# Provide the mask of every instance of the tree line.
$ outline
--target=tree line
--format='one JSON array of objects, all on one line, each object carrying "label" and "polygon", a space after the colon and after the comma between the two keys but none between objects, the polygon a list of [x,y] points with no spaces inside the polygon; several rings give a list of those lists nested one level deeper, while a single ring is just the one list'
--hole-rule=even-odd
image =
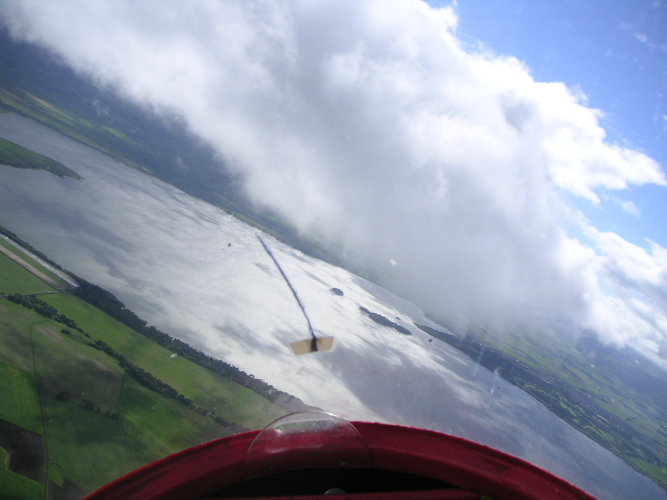
[{"label": "tree line", "polygon": [[221,360],[212,357],[194,348],[184,341],[175,338],[147,324],[145,320],[141,319],[113,294],[102,288],[77,277],[80,286],[71,292],[138,333],[150,339],[174,353],[207,369],[247,388],[264,397],[284,410],[293,411],[298,407],[303,410],[307,407],[301,401],[288,394],[278,390],[265,382]]},{"label": "tree line", "polygon": [[6,296],[12,302],[27,308],[33,310],[43,317],[53,320],[85,334],[85,333],[74,320],[60,313],[52,306],[32,295],[22,295],[17,293]]},{"label": "tree line", "polygon": [[[126,374],[135,380],[144,387],[162,396],[172,399],[203,416],[211,418],[217,424],[228,428],[234,433],[249,430],[241,425],[228,421],[206,409],[195,405],[193,401],[182,394],[168,384],[133,363],[102,340],[95,340],[72,319],[60,313],[52,306],[32,295],[13,294],[6,297],[12,302],[32,310],[41,316],[65,325],[81,333],[92,341],[87,345],[105,353],[117,361]],[[82,400],[78,407],[87,411],[94,411],[94,404],[88,400]],[[63,391],[55,397],[62,402],[69,402],[70,394]],[[62,328],[61,333],[71,335],[71,331]]]},{"label": "tree line", "polygon": [[193,402],[175,389],[150,373],[127,360],[127,358],[113,349],[113,348],[103,341],[99,340],[94,340],[90,346],[105,353],[117,361],[126,373],[144,387],[165,397],[174,399],[188,408],[196,409]]}]

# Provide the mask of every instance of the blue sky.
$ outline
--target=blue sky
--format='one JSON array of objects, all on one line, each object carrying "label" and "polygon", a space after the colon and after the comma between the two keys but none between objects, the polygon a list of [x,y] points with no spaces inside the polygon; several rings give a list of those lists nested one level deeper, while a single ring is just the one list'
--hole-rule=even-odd
[{"label": "blue sky", "polygon": [[[667,2],[656,0],[527,1],[523,0],[460,0],[454,4],[459,17],[458,36],[475,49],[480,43],[495,53],[514,56],[526,64],[537,81],[562,81],[571,88],[579,87],[588,99],[588,105],[604,112],[603,124],[609,140],[643,151],[662,165],[663,171],[667,169]],[[667,188],[649,185],[619,191],[597,191],[603,201],[597,208],[586,200],[572,199],[598,230],[616,232],[630,242],[646,248],[648,239],[667,247]],[[640,212],[634,215],[621,208],[621,201],[632,201]],[[429,3],[434,6],[445,6],[453,3],[433,0]]]}]

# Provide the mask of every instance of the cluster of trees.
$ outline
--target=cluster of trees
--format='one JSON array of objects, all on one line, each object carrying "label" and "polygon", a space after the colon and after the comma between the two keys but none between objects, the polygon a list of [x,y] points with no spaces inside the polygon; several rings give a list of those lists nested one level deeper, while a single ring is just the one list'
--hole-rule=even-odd
[{"label": "cluster of trees", "polygon": [[[81,410],[86,411],[94,412],[105,416],[113,420],[117,420],[121,416],[117,413],[106,410],[103,414],[99,406],[95,406],[94,402],[84,397],[78,405]],[[65,403],[71,401],[71,394],[66,391],[60,391],[56,396],[56,400],[60,401]]]},{"label": "cluster of trees", "polygon": [[284,392],[278,390],[261,380],[225,362],[210,356],[192,347],[188,344],[167,334],[148,324],[125,306],[126,305],[111,293],[98,286],[78,278],[80,286],[73,291],[74,294],[139,333],[180,356],[206,368],[251,390],[286,410],[293,411],[298,407],[307,408],[300,401]]},{"label": "cluster of trees", "polygon": [[60,401],[61,402],[66,402],[70,401],[71,397],[70,393],[66,391],[60,391],[56,396],[56,400]]}]

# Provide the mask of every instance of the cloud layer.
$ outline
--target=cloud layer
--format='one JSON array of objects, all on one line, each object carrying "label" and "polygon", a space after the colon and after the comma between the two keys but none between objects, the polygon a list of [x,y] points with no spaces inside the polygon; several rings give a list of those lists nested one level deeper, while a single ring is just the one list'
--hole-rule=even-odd
[{"label": "cloud layer", "polygon": [[587,108],[583,98],[560,83],[534,82],[528,69],[515,59],[465,51],[456,37],[456,12],[409,0],[309,1],[232,1],[152,2],[71,0],[59,2],[5,1],[2,20],[15,37],[45,46],[83,74],[152,109],[181,115],[193,132],[214,146],[230,169],[243,175],[247,192],[257,204],[278,211],[304,232],[337,248],[353,265],[369,267],[384,283],[432,313],[456,321],[513,317],[527,310],[566,316],[597,330],[607,339],[622,342],[639,338],[655,354],[666,336],[667,250],[653,243],[651,254],[613,235],[587,228],[593,247],[572,238],[562,229],[570,214],[566,201],[572,196],[600,204],[599,191],[649,183],[667,184],[658,163],[640,152],[606,142],[598,111]]}]

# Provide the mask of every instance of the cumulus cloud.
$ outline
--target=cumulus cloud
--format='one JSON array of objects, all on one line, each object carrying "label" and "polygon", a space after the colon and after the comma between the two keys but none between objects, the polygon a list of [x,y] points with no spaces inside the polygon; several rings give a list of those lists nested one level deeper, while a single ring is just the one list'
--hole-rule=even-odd
[{"label": "cumulus cloud", "polygon": [[599,231],[591,227],[588,232],[603,256],[600,261],[605,277],[618,295],[626,295],[631,294],[639,297],[644,301],[662,310],[667,312],[667,250],[657,243],[649,241],[650,251],[630,243],[613,233]]},{"label": "cumulus cloud", "polygon": [[611,293],[603,294],[598,288],[589,293],[588,323],[607,339],[620,345],[628,343],[640,349],[660,363],[664,363],[664,347],[667,329],[667,250],[658,244],[650,241],[648,250],[628,242],[616,234],[608,232],[601,232],[589,226],[586,231],[598,252],[591,260],[590,266]]},{"label": "cumulus cloud", "polygon": [[[566,194],[600,203],[597,191],[650,183],[667,184],[659,165],[643,153],[606,141],[598,111],[588,108],[580,92],[559,83],[536,82],[523,64],[513,58],[464,51],[456,36],[457,13],[451,8],[433,8],[417,0],[301,1],[256,0],[143,2],[71,0],[58,2],[14,1],[4,3],[3,22],[15,37],[45,46],[82,74],[151,109],[181,114],[191,130],[215,147],[230,168],[243,176],[247,193],[256,203],[281,213],[305,233],[333,246],[353,264],[371,269],[380,280],[434,313],[463,321],[471,317],[490,319],[531,309],[568,316],[590,323],[616,340],[629,321],[650,325],[638,335],[665,335],[664,323],[643,319],[666,306],[656,291],[660,285],[647,277],[664,248],[642,256],[609,235],[594,233],[598,254],[561,230]],[[599,290],[600,272],[621,287],[652,297],[649,312],[633,306],[628,297],[608,297]]]}]

